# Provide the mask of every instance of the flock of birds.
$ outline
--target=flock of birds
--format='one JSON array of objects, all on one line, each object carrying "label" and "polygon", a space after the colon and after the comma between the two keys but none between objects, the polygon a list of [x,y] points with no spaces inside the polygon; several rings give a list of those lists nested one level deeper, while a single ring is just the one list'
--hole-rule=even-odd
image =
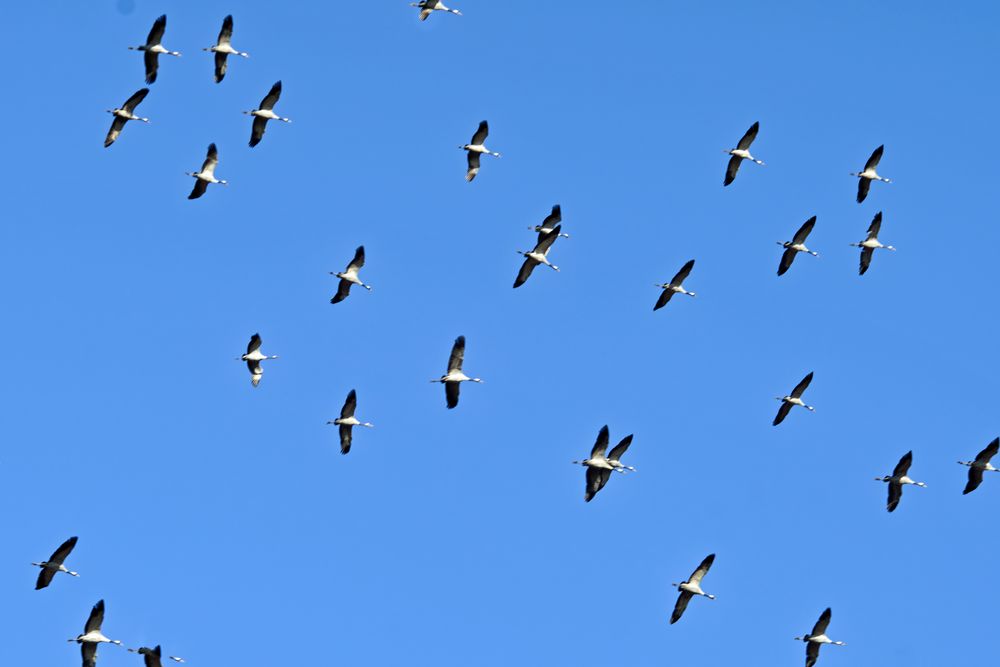
[{"label": "flock of birds", "polygon": [[[624,436],[611,451],[608,425],[602,427],[587,459],[572,462],[585,468],[585,502],[593,500],[616,472],[624,474],[637,470],[621,462],[633,441],[633,435]],[[516,251],[525,258],[512,287],[524,285],[539,264],[560,271],[547,257],[557,239],[570,237],[562,231],[562,209],[557,203],[541,223],[528,228],[538,234],[533,249]],[[466,343],[465,336],[458,336],[453,344],[444,375],[430,381],[444,385],[447,409],[458,405],[461,382],[483,383],[483,379],[467,376],[463,370]],[[68,641],[80,644],[84,667],[94,667],[99,643],[123,644],[102,634],[105,603],[100,599],[92,609],[81,634]],[[162,45],[166,27],[166,15],[156,18],[144,44],[127,48],[143,52],[146,84],[153,84],[157,79],[160,55],[181,56]],[[685,581],[673,585],[679,592],[669,623],[677,623],[695,595],[714,600],[715,596],[704,592],[700,585],[715,561],[715,554],[708,555]],[[273,111],[282,93],[281,81],[275,83],[256,109],[242,112],[253,117],[249,146],[253,147],[261,143],[269,120],[292,122]],[[218,84],[225,78],[229,56],[250,57],[232,46],[233,18],[226,15],[215,44],[203,50],[214,53],[214,79]],[[78,542],[73,536],[58,547],[47,560],[31,564],[40,568],[35,589],[47,588],[57,573],[79,576],[64,564]],[[105,139],[105,148],[116,142],[128,121],[151,122],[135,112],[150,91],[142,87],[117,108],[108,111],[115,117]],[[875,478],[888,485],[887,511],[892,512],[899,506],[904,485],[927,486],[908,477],[913,458],[912,450],[901,458],[890,475]],[[326,423],[338,426],[341,454],[350,453],[354,427],[374,427],[356,418],[357,392],[351,389],[338,416]],[[330,273],[339,280],[336,293],[329,301],[334,305],[348,298],[352,285],[372,290],[358,275],[365,264],[365,248],[360,245],[343,271]],[[765,165],[749,151],[761,128],[756,121],[734,147],[724,151],[730,156],[722,185],[732,185],[744,160]],[[483,119],[469,142],[459,147],[467,152],[466,180],[472,182],[479,173],[483,154],[499,158],[501,154],[485,147],[490,125]],[[814,215],[799,228],[790,241],[778,241],[783,248],[777,272],[779,276],[786,274],[799,253],[818,255],[805,244],[817,221]],[[958,462],[969,468],[964,495],[974,491],[983,481],[984,472],[1000,470],[990,463],[1000,449],[1000,438],[996,438],[972,460]],[[844,646],[844,642],[831,640],[826,634],[833,613],[827,607],[809,633],[794,639],[806,642],[806,667],[811,667],[818,659],[820,647],[825,644]],[[212,143],[200,171],[188,173],[196,180],[188,199],[196,199],[205,194],[209,184],[228,184],[214,175],[218,162],[218,148]],[[850,244],[861,249],[859,274],[868,272],[875,249],[896,250],[879,242],[882,219],[882,211],[875,214],[864,240]],[[662,290],[652,310],[664,308],[675,294],[696,296],[683,286],[695,266],[692,258],[666,283],[655,285]],[[885,148],[880,145],[870,156],[862,171],[850,174],[858,178],[857,203],[866,201],[873,181],[891,182],[876,172]],[[814,378],[811,371],[786,395],[775,398],[781,403],[772,425],[780,425],[795,406],[816,411],[801,398]],[[255,332],[240,360],[245,361],[255,388],[263,377],[262,362],[279,357],[261,353],[262,338]],[[436,11],[462,15],[458,10],[446,7],[440,0],[423,0],[410,4],[420,9],[419,18],[423,21]],[[127,649],[143,656],[146,667],[161,667],[161,648]],[[173,661],[184,662],[183,658],[168,656]]]}]

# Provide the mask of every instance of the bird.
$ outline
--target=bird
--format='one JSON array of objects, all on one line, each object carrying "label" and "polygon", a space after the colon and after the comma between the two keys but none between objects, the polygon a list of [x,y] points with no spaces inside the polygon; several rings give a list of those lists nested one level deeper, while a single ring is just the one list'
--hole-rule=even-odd
[{"label": "bird", "polygon": [[633,435],[630,434],[621,440],[611,451],[606,457],[609,464],[618,472],[623,474],[629,471],[635,472],[636,468],[622,464],[620,460],[622,456],[626,453],[633,439]]},{"label": "bird", "polygon": [[466,176],[467,182],[471,182],[479,172],[481,154],[488,154],[498,158],[502,157],[500,153],[491,151],[485,147],[484,143],[488,135],[489,130],[487,121],[483,119],[480,123],[470,142],[458,148],[468,151],[468,168]]},{"label": "bird", "polygon": [[808,236],[811,232],[816,222],[816,216],[813,216],[804,223],[795,234],[792,241],[778,241],[777,243],[785,248],[778,267],[777,275],[781,276],[790,268],[798,252],[805,252],[814,256],[818,256],[818,253],[809,249],[805,246],[805,242]]},{"label": "bird", "polygon": [[728,149],[724,149],[724,152],[731,155],[727,168],[724,181],[724,186],[727,186],[734,181],[740,166],[744,159],[748,159],[760,165],[764,165],[764,162],[752,156],[748,149],[755,139],[759,130],[759,122],[754,122],[740,140],[736,148]]},{"label": "bird", "polygon": [[814,413],[815,408],[804,403],[801,399],[803,393],[809,385],[813,378],[813,372],[810,372],[795,386],[790,395],[782,397],[775,397],[782,403],[776,416],[773,421],[774,426],[779,425],[785,418],[793,406],[801,406]]},{"label": "bird", "polygon": [[249,146],[253,147],[260,143],[265,132],[268,120],[278,120],[288,123],[292,123],[291,119],[280,116],[273,111],[273,107],[279,100],[282,90],[282,82],[279,80],[272,86],[270,90],[260,103],[259,108],[248,111],[243,111],[244,114],[254,116],[251,137],[249,141]]},{"label": "bird", "polygon": [[859,182],[857,196],[857,203],[861,203],[867,198],[871,183],[874,180],[890,183],[890,179],[882,177],[876,173],[876,169],[882,157],[884,149],[884,145],[880,145],[871,155],[866,163],[862,172],[858,173],[851,173],[850,175],[860,178]]},{"label": "bird", "polygon": [[908,484],[926,488],[926,484],[922,482],[917,482],[910,478],[907,474],[912,462],[912,451],[909,451],[901,458],[895,467],[892,475],[874,478],[878,481],[888,482],[888,492],[887,511],[891,513],[895,510],[901,499],[903,486]]},{"label": "bird", "polygon": [[560,236],[561,226],[557,225],[551,233],[545,234],[540,233],[539,238],[533,250],[529,251],[516,251],[525,257],[524,261],[513,284],[514,289],[524,284],[530,276],[534,268],[539,264],[543,264],[558,272],[559,270],[558,266],[550,263],[547,258],[547,254],[555,240]]},{"label": "bird", "polygon": [[150,122],[149,118],[141,117],[134,114],[134,110],[145,98],[149,92],[149,88],[142,88],[129,97],[120,108],[108,110],[106,111],[114,115],[113,121],[104,141],[104,147],[108,147],[114,143],[120,134],[128,120],[136,120],[147,123]]},{"label": "bird", "polygon": [[[144,663],[145,667],[161,667],[161,648],[158,644],[155,648],[143,647],[137,649],[127,648],[128,652],[135,653],[142,655],[144,659]],[[183,658],[175,656],[167,656],[172,660],[179,663],[183,663],[186,661]]]},{"label": "bird", "polygon": [[78,536],[73,536],[68,539],[59,546],[46,561],[32,563],[32,565],[41,568],[36,583],[35,590],[45,589],[48,586],[57,572],[64,572],[74,577],[78,577],[79,573],[67,569],[64,564],[65,560],[74,548],[78,540]]},{"label": "bird", "polygon": [[[562,220],[561,213],[561,206],[557,204],[552,207],[551,213],[544,219],[542,223],[538,225],[530,226],[529,229],[538,232],[540,241],[543,235],[551,234]],[[560,232],[558,236],[569,238],[569,234]]]},{"label": "bird", "polygon": [[864,275],[869,268],[873,255],[875,249],[884,249],[894,251],[897,249],[890,245],[883,245],[877,238],[880,231],[882,220],[882,213],[880,210],[874,217],[868,229],[866,238],[861,242],[849,244],[852,246],[861,248],[859,275]]},{"label": "bird", "polygon": [[463,373],[462,368],[466,343],[464,335],[459,335],[455,341],[449,359],[447,373],[438,379],[434,379],[430,382],[439,382],[445,385],[447,409],[453,409],[458,405],[460,383],[466,381],[482,383],[483,379],[470,377]]},{"label": "bird", "polygon": [[714,562],[715,554],[709,554],[700,564],[687,580],[678,584],[674,583],[670,585],[678,589],[679,595],[670,619],[670,624],[676,623],[682,616],[690,601],[694,595],[704,596],[711,600],[716,600],[715,596],[704,592],[701,588],[700,583],[702,579],[708,572]]},{"label": "bird", "polygon": [[579,461],[572,461],[574,465],[582,465],[586,467],[585,495],[585,502],[590,502],[606,484],[615,468],[605,455],[609,442],[609,427],[605,424],[600,430],[596,441],[592,448],[589,458]]},{"label": "bird", "polygon": [[122,645],[120,640],[109,639],[102,633],[101,628],[103,622],[105,609],[103,598],[95,604],[90,613],[83,633],[74,638],[66,640],[70,642],[76,642],[81,645],[82,663],[83,667],[95,667],[96,663],[98,643],[107,643]]},{"label": "bird", "polygon": [[259,333],[254,333],[248,344],[246,353],[239,358],[239,360],[246,361],[248,369],[251,375],[251,380],[252,386],[256,387],[259,385],[263,372],[260,362],[264,360],[277,359],[279,355],[263,355],[260,351],[262,341]]},{"label": "bird", "polygon": [[206,192],[209,183],[228,185],[228,181],[215,178],[214,172],[218,164],[218,152],[215,143],[211,143],[208,147],[206,158],[199,172],[185,172],[196,179],[194,187],[188,197],[191,200],[199,198]]},{"label": "bird", "polygon": [[654,311],[664,307],[671,299],[675,293],[679,293],[694,297],[696,293],[685,290],[682,283],[687,278],[694,266],[695,260],[691,259],[682,266],[682,267],[668,283],[653,285],[663,290],[653,308]]},{"label": "bird", "polygon": [[372,286],[364,283],[359,279],[358,274],[359,270],[364,266],[365,260],[365,253],[364,246],[359,246],[356,250],[354,257],[343,272],[330,272],[330,275],[334,275],[340,279],[337,292],[330,300],[331,305],[341,302],[349,296],[351,285],[354,284],[359,285],[371,292]]},{"label": "bird", "polygon": [[433,11],[445,11],[459,16],[462,14],[459,10],[446,7],[440,0],[422,0],[419,2],[411,2],[409,6],[421,8],[421,11],[419,17],[421,21],[425,21]]},{"label": "bird", "polygon": [[793,638],[798,641],[803,641],[807,643],[806,652],[806,658],[805,667],[812,667],[818,659],[821,644],[830,644],[840,646],[847,645],[841,641],[834,641],[828,638],[825,633],[830,622],[832,613],[830,608],[827,608],[821,615],[814,626],[812,632],[802,637]]},{"label": "bird", "polygon": [[978,453],[974,461],[959,461],[958,463],[969,467],[968,481],[962,495],[967,495],[979,487],[983,480],[983,471],[1000,471],[1000,469],[993,466],[989,461],[997,454],[1000,449],[1000,438],[995,438],[988,446]]},{"label": "bird", "polygon": [[145,80],[148,85],[156,81],[157,75],[159,54],[164,54],[179,57],[181,53],[169,50],[162,46],[161,42],[166,26],[166,15],[162,15],[155,20],[149,33],[145,44],[138,46],[129,46],[128,50],[144,51]]},{"label": "bird", "polygon": [[224,19],[216,44],[210,47],[205,47],[203,51],[215,53],[215,82],[220,83],[225,76],[227,69],[228,55],[238,55],[249,59],[249,53],[239,51],[232,47],[231,42],[233,27],[233,19],[232,15],[227,15]]},{"label": "bird", "polygon": [[365,422],[360,422],[355,416],[356,406],[357,402],[356,392],[353,388],[349,393],[341,410],[340,417],[326,423],[339,425],[339,432],[341,447],[341,454],[345,455],[349,453],[352,441],[352,431],[354,426],[360,426],[373,428],[373,424]]}]

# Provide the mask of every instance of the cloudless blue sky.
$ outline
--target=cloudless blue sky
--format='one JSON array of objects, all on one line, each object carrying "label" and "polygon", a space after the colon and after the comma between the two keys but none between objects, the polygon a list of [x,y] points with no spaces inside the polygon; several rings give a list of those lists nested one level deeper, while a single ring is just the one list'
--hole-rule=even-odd
[{"label": "cloudless blue sky", "polygon": [[[105,634],[209,665],[802,665],[805,648],[792,640],[832,605],[831,636],[849,645],[822,649],[820,666],[987,664],[994,656],[1000,475],[964,498],[965,461],[998,435],[995,164],[997,6],[987,2],[596,2],[451,0],[465,16],[436,14],[423,24],[405,2],[101,2],[12,3],[0,28],[7,104],[0,303],[4,320],[0,487],[4,532],[0,576],[7,665],[79,665],[75,637],[97,599],[106,599]],[[164,11],[169,17],[164,43],[184,56],[161,58],[159,79],[138,111],[153,123],[129,123],[112,148],[101,147],[114,108],[143,85],[142,55],[129,51]],[[638,467],[585,504],[583,458],[605,422],[613,440],[636,434],[625,462]],[[564,232],[549,256],[563,271],[537,270],[524,288],[510,289],[532,232],[554,203],[562,204]],[[446,411],[439,377],[458,334],[467,335],[466,370],[487,382],[463,387],[460,407]],[[68,564],[82,574],[36,593],[32,567],[71,534],[81,538]],[[679,582],[711,551],[718,557],[703,586],[719,600],[694,599],[679,624],[667,624]],[[249,150],[250,110],[279,78],[285,87],[277,110],[293,124],[271,123],[261,145]],[[229,12],[235,14],[234,46],[248,52],[216,86],[208,47]],[[908,488],[896,513],[886,514],[884,476],[909,448],[923,489]],[[762,125],[753,151],[768,165],[744,164],[734,185],[722,188],[725,154],[755,119]],[[351,387],[358,391],[358,416],[377,427],[356,431],[352,453],[341,457],[332,420]],[[332,307],[335,279],[360,243],[368,249],[363,278],[375,287]],[[482,118],[502,159],[484,158],[480,177],[468,185],[461,150]],[[778,246],[811,214],[819,218],[806,255],[778,279]],[[814,415],[798,409],[774,429],[775,400],[812,369]],[[858,242],[876,211],[885,211],[881,239],[900,252],[877,252],[868,275],[857,276]],[[219,144],[221,185],[194,202],[186,198],[209,141]],[[699,293],[652,312],[658,289],[690,257],[698,261],[685,286]],[[238,357],[257,330],[272,361],[256,391]],[[884,142],[881,182],[859,206],[853,172]],[[122,648],[101,646],[102,667],[142,664]]]}]

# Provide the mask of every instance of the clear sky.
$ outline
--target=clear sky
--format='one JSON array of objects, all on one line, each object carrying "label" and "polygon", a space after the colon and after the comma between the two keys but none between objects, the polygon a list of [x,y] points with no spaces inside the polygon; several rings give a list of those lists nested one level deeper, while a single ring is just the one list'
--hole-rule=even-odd
[{"label": "clear sky", "polygon": [[[998,435],[995,264],[1000,239],[992,179],[997,90],[995,2],[596,2],[451,0],[465,15],[436,14],[423,24],[405,2],[101,2],[12,3],[0,28],[7,119],[1,173],[5,189],[0,266],[4,361],[0,465],[0,590],[8,665],[79,665],[75,637],[97,599],[107,600],[106,635],[209,665],[802,665],[804,648],[793,640],[832,605],[831,636],[849,645],[823,649],[820,666],[986,664],[995,658],[999,475],[963,498],[966,460]],[[166,11],[168,57],[139,112],[153,123],[130,123],[112,148],[101,147],[114,108],[143,85],[142,55],[128,51]],[[569,461],[586,456],[603,423],[613,439],[636,434],[625,460],[639,472],[614,478],[592,503],[583,503],[584,471]],[[566,233],[549,254],[562,272],[538,270],[523,288],[510,289],[536,223],[561,203]],[[466,370],[487,382],[464,387],[458,409],[447,411],[439,377],[458,334],[467,336]],[[36,593],[31,566],[72,534],[81,537],[69,565],[82,573]],[[667,625],[679,582],[711,551],[718,557],[703,586],[718,600],[695,599],[678,625]],[[229,12],[235,14],[234,46],[252,53],[215,85],[209,47]],[[293,124],[272,123],[259,147],[249,149],[250,110],[279,78],[285,87],[277,110]],[[351,387],[358,391],[358,417],[377,426],[356,433],[352,453],[341,457],[332,420]],[[368,249],[363,277],[375,287],[333,307],[334,279],[361,243]],[[896,513],[886,513],[884,476],[910,448],[922,489],[908,487]],[[744,164],[734,185],[722,188],[728,148],[758,119],[762,128],[753,149],[768,165]],[[800,256],[786,276],[775,276],[782,241],[812,214],[819,218],[809,243],[821,256]],[[466,184],[462,145],[484,118],[501,159],[484,158],[479,178]],[[191,177],[214,140],[228,185],[190,202]],[[877,253],[868,275],[859,278],[857,242],[878,210],[885,211],[881,237],[900,251]],[[774,429],[775,400],[811,369],[813,415],[799,408]],[[690,258],[698,260],[686,286],[699,294],[651,311],[662,283]],[[883,175],[863,205],[856,204],[854,171],[884,142]],[[238,357],[257,330],[272,361],[256,391]],[[101,646],[103,667],[142,664],[122,648]]]}]

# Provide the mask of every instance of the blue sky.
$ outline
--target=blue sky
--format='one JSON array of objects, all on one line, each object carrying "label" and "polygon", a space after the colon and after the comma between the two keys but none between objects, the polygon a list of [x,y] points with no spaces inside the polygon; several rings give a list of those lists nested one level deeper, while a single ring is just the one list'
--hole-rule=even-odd
[{"label": "blue sky", "polygon": [[[10,664],[79,664],[75,637],[98,598],[107,600],[105,633],[132,646],[159,643],[191,664],[526,665],[803,664],[803,645],[792,641],[832,605],[831,635],[849,646],[823,649],[820,665],[986,663],[1000,584],[991,574],[999,538],[988,527],[1000,502],[1000,477],[962,497],[966,469],[957,466],[997,436],[994,253],[999,241],[991,179],[997,8],[991,3],[682,3],[636,0],[611,11],[602,3],[452,1],[465,16],[436,15],[423,24],[405,3],[136,2],[18,3],[0,27],[9,113],[1,180],[7,184],[0,269],[5,348],[0,493],[6,535],[0,557]],[[165,44],[184,56],[162,59],[159,78],[139,110],[152,124],[130,123],[111,149],[101,147],[112,109],[143,85],[141,56],[124,48],[142,42],[155,16],[168,13]],[[639,473],[615,477],[592,503],[583,503],[583,470],[568,463],[585,455],[605,422],[613,440],[636,434],[626,459]],[[562,272],[539,271],[518,291],[510,288],[535,223],[560,202],[566,233],[549,254]],[[466,370],[487,383],[464,387],[459,409],[446,411],[439,376],[456,335],[467,336]],[[71,534],[81,538],[69,564],[83,575],[36,593],[31,566]],[[667,625],[678,582],[710,551],[719,555],[703,586],[719,600],[694,600],[677,626]],[[271,125],[261,146],[249,150],[250,110],[279,78],[285,86],[278,110],[295,122]],[[229,12],[235,15],[234,46],[252,53],[215,85],[208,47]],[[503,153],[467,185],[460,150],[482,118],[491,121],[490,147]],[[351,387],[358,391],[358,416],[377,425],[356,434],[351,455],[342,458],[331,420]],[[755,119],[762,125],[753,150],[768,166],[744,165],[733,187],[722,188],[727,149]],[[360,243],[368,250],[363,277],[376,288],[331,307],[335,278]],[[923,489],[906,488],[899,510],[886,514],[883,476],[909,448]],[[219,176],[231,182],[189,202],[190,176],[212,140],[220,146]],[[770,426],[780,396],[812,369],[814,415],[796,409],[779,428]],[[876,211],[885,211],[881,238],[900,252],[878,254],[862,279],[855,248]],[[779,247],[812,214],[819,218],[806,255],[778,279]],[[657,290],[690,257],[698,260],[686,286],[699,294],[653,313]],[[882,183],[858,206],[852,172],[883,142]],[[256,391],[238,357],[256,330],[273,360]],[[101,666],[139,664],[121,648],[101,647]]]}]

